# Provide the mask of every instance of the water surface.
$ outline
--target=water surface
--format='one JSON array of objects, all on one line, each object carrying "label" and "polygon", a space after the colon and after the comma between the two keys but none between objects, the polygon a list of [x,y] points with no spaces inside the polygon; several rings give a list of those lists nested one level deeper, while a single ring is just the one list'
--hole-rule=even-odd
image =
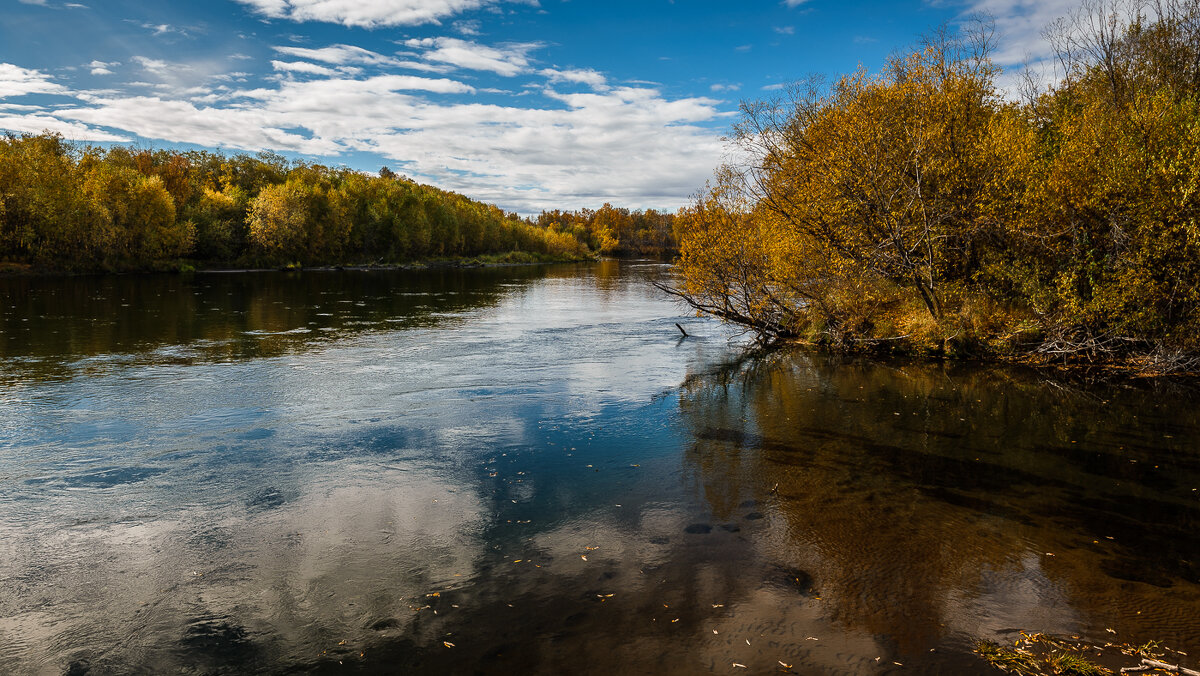
[{"label": "water surface", "polygon": [[1023,372],[975,367],[834,361],[794,352],[748,357],[729,328],[688,315],[649,285],[670,271],[657,263],[600,264],[473,270],[0,279],[0,672],[40,674],[234,673],[675,673],[792,672],[805,674],[990,673],[969,651],[977,637],[1005,639],[1022,629],[1140,643],[1152,639],[1200,655],[1200,396],[1184,385],[1063,385]]}]

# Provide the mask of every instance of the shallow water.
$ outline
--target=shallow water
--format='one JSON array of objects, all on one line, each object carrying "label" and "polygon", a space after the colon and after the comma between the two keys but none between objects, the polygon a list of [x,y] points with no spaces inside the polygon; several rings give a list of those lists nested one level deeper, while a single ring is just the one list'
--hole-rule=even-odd
[{"label": "shallow water", "polygon": [[688,315],[649,285],[670,269],[652,262],[415,272],[323,272],[0,280],[0,673],[708,673],[791,671],[804,674],[993,674],[969,652],[976,638],[1006,639],[1025,629],[1139,643],[1153,639],[1200,656],[1200,396],[1190,387],[1164,384],[1069,386],[1017,371],[956,366],[838,362],[789,352],[748,358],[729,329]]}]

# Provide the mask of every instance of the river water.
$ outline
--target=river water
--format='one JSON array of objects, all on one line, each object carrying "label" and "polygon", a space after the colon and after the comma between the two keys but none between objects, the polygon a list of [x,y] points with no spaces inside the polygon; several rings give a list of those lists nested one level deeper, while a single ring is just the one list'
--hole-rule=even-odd
[{"label": "river water", "polygon": [[1169,383],[1067,384],[1020,371],[957,365],[839,361],[791,351],[751,356],[730,328],[687,314],[649,284],[671,272],[661,263],[609,261],[597,264],[470,270],[267,273],[0,279],[0,674],[470,673],[577,674],[799,673],[804,674],[994,674],[970,652],[977,638],[1011,640],[1022,629],[1133,643],[1155,639],[1200,657],[1200,395],[1190,386]]}]

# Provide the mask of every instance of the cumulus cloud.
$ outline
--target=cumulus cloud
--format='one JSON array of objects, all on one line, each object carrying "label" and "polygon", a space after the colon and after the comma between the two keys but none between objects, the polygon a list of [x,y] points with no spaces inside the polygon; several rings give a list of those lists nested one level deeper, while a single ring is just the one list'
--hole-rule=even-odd
[{"label": "cumulus cloud", "polygon": [[[346,26],[370,28],[389,26],[437,23],[442,19],[467,11],[500,4],[501,0],[374,0],[367,2],[360,0],[237,0],[265,17],[303,22],[311,21],[341,24]],[[524,4],[536,4],[536,0],[527,0]]]},{"label": "cumulus cloud", "polygon": [[45,114],[7,115],[0,112],[0,129],[37,134],[46,131],[59,133],[69,139],[80,141],[107,142],[129,142],[131,138],[92,128],[82,124],[68,122]]},{"label": "cumulus cloud", "polygon": [[4,98],[29,94],[59,94],[67,92],[64,87],[51,81],[49,76],[33,69],[26,69],[9,63],[0,63],[0,98]]},{"label": "cumulus cloud", "polygon": [[408,47],[422,50],[421,59],[465,69],[493,72],[502,76],[510,77],[529,70],[529,61],[527,53],[542,46],[538,43],[511,43],[494,47],[456,38],[444,37],[413,39],[406,40],[403,44]]},{"label": "cumulus cloud", "polygon": [[1042,36],[1043,30],[1056,19],[1068,15],[1079,6],[1079,0],[972,0],[966,13],[985,15],[994,18],[999,38],[998,50],[993,57],[996,62],[1005,66],[1020,64],[1027,60],[1038,61],[1052,56],[1051,46]]},{"label": "cumulus cloud", "polygon": [[92,75],[108,75],[113,73],[111,67],[119,65],[119,62],[103,62],[98,60],[94,60],[86,66]]},{"label": "cumulus cloud", "polygon": [[[442,97],[473,94],[474,88],[452,79],[387,74],[357,80],[340,74],[336,77],[282,81],[271,87],[229,92],[221,104],[161,96],[78,93],[81,104],[45,115],[80,134],[101,127],[172,142],[248,150],[267,149],[330,157],[349,152],[371,152],[403,167],[403,172],[527,214],[545,208],[598,206],[606,200],[636,206],[671,207],[683,203],[720,160],[724,143],[709,124],[724,119],[717,101],[705,98],[668,99],[656,87],[624,86],[589,92],[561,92],[549,87],[533,93],[545,102],[528,107],[491,105]],[[586,71],[560,71],[576,77],[563,82],[600,82]]]},{"label": "cumulus cloud", "polygon": [[334,69],[307,62],[285,62],[272,59],[271,64],[274,70],[278,71],[293,72],[316,75],[331,76],[337,75],[338,71]]},{"label": "cumulus cloud", "polygon": [[547,78],[550,83],[564,82],[584,84],[598,90],[607,89],[607,81],[605,76],[601,73],[592,69],[578,69],[560,70],[547,68],[538,72]]}]

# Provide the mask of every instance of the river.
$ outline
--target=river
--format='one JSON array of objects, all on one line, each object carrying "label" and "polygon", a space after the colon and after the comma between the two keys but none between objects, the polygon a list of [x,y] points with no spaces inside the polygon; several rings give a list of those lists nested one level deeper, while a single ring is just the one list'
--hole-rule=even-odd
[{"label": "river", "polygon": [[610,262],[511,268],[0,279],[0,674],[513,673],[525,674],[872,673],[997,674],[970,652],[978,638],[1011,641],[1020,629],[1134,643],[1155,639],[1200,657],[1200,394],[1189,385],[1160,382],[1073,384],[1018,370],[967,365],[839,360],[790,350],[754,356],[731,328],[691,315],[650,285],[671,273],[662,263]]}]

